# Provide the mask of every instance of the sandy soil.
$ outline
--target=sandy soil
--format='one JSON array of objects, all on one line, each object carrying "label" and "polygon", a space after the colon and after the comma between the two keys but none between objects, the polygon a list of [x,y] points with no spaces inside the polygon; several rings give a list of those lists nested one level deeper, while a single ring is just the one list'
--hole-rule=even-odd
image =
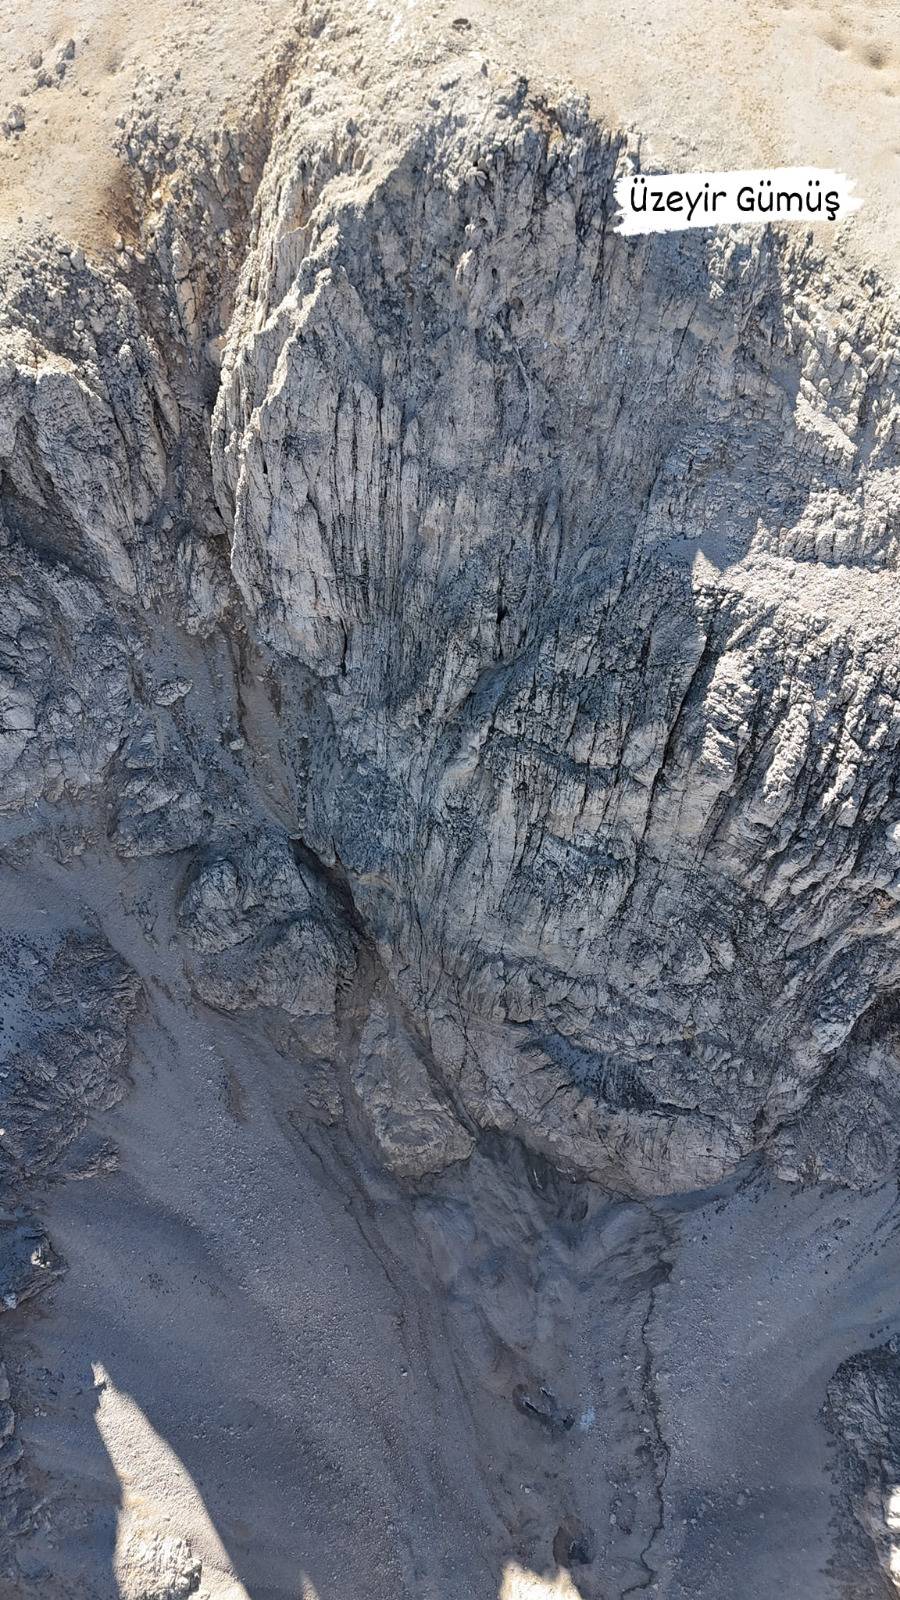
[{"label": "sandy soil", "polygon": [[566,78],[590,96],[593,113],[609,123],[633,127],[645,138],[644,165],[679,171],[815,164],[842,170],[856,179],[865,207],[847,227],[844,248],[876,263],[894,283],[900,276],[900,214],[896,193],[900,174],[900,7],[895,3],[872,5],[863,0],[814,0],[809,5],[786,0],[717,0],[712,6],[693,0],[653,0],[653,4],[598,0],[520,6],[508,0],[470,0],[463,9],[477,26],[486,46],[501,38],[514,54],[542,72]]},{"label": "sandy soil", "polygon": [[[30,924],[89,915],[142,973],[151,999],[137,1032],[133,1092],[102,1123],[122,1153],[119,1173],[54,1189],[40,1207],[69,1270],[50,1298],[4,1319],[5,1347],[26,1451],[52,1532],[24,1542],[24,1571],[41,1593],[118,1600],[122,1563],[150,1541],[185,1536],[204,1567],[201,1594],[258,1600],[606,1600],[646,1589],[674,1600],[718,1600],[727,1593],[831,1600],[843,1595],[837,1559],[832,1449],[820,1413],[828,1378],[843,1357],[900,1329],[892,1283],[900,1266],[896,1191],[860,1196],[787,1188],[752,1173],[709,1196],[651,1206],[610,1202],[588,1187],[558,1184],[499,1141],[411,1203],[343,1133],[309,1118],[301,1069],[290,1072],[257,1030],[188,1007],[169,942],[167,870],[148,863],[125,871],[88,859],[42,870],[27,914],[6,886],[5,914]],[[554,1433],[514,1402],[522,1378],[534,1394],[544,1380],[576,1424]],[[563,1526],[587,1530],[594,1560],[584,1569],[556,1561]],[[155,949],[139,935],[137,909],[153,922]]]},{"label": "sandy soil", "polygon": [[[856,178],[865,207],[844,228],[841,248],[880,267],[894,284],[900,276],[900,6],[856,0],[752,0],[655,0],[649,5],[627,0],[441,0],[426,5],[370,7],[394,33],[406,31],[411,45],[434,31],[527,74],[537,82],[566,82],[587,95],[598,118],[636,128],[646,141],[645,164],[686,170],[802,164],[836,167]],[[152,81],[184,128],[209,127],[241,117],[281,50],[307,47],[311,16],[294,0],[151,0],[141,5],[94,0],[47,6],[40,0],[4,0],[0,10],[0,121],[18,104],[25,113],[25,131],[0,141],[0,224],[14,232],[48,225],[81,244],[109,249],[121,226],[125,177],[115,153],[116,118],[128,115],[136,91]],[[56,58],[71,38],[76,51],[57,81]],[[352,7],[340,0],[325,12],[339,22],[352,18]],[[34,88],[38,55],[56,87]]]},{"label": "sandy soil", "polygon": [[[50,227],[72,242],[102,250],[111,248],[121,228],[128,178],[116,153],[117,119],[129,116],[136,93],[152,83],[165,99],[174,124],[193,129],[207,129],[239,116],[281,44],[297,35],[293,23],[299,9],[287,0],[230,0],[222,6],[206,0],[152,0],[148,5],[108,0],[73,0],[60,6],[4,0],[0,8],[0,122],[19,104],[26,119],[22,134],[0,139],[0,223],[11,231]],[[58,78],[57,62],[71,39],[75,51]],[[54,81],[51,87],[38,87],[36,79],[43,68]]]}]

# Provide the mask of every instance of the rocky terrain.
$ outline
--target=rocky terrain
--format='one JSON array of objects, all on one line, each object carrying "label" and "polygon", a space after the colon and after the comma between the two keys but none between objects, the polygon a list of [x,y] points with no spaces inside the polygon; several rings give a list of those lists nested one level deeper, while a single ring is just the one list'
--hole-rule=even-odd
[{"label": "rocky terrain", "polygon": [[[679,1600],[879,1600],[900,1591],[900,1208],[900,598],[900,342],[890,187],[880,166],[861,170],[864,211],[841,231],[744,227],[626,238],[616,232],[615,180],[660,165],[659,106],[634,123],[632,64],[556,76],[521,16],[381,11],[150,12],[144,26],[97,7],[14,21],[0,159],[9,207],[0,236],[0,893],[5,998],[0,1007],[0,1594],[25,1600],[621,1600],[643,1593]],[[875,19],[814,17],[835,105],[858,69],[879,73],[890,117],[894,66]],[[807,162],[863,139],[849,111],[845,123],[797,124]],[[766,90],[740,82],[761,154]],[[55,139],[69,127],[58,194],[43,186]]]}]

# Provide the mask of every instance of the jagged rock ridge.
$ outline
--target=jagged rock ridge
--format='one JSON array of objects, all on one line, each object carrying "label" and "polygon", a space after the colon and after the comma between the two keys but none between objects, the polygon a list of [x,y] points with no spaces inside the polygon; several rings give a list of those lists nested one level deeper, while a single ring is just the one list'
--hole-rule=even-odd
[{"label": "jagged rock ridge", "polygon": [[715,232],[625,242],[612,231],[612,180],[633,157],[577,104],[542,107],[520,82],[498,90],[476,69],[441,69],[406,119],[335,90],[288,99],[261,191],[215,414],[213,463],[237,581],[261,637],[315,675],[318,704],[301,828],[318,852],[341,861],[395,983],[425,1027],[442,1076],[481,1125],[515,1129],[575,1168],[636,1192],[694,1186],[722,1175],[753,1148],[769,1147],[780,1169],[867,1183],[894,1163],[894,1103],[891,1033],[869,1038],[896,981],[896,434],[896,334],[873,284],[834,282],[808,253],[766,233]]}]

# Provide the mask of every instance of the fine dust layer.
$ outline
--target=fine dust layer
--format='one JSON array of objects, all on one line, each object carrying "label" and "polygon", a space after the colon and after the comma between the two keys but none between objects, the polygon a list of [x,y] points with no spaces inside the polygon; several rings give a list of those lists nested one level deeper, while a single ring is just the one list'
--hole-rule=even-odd
[{"label": "fine dust layer", "polygon": [[[72,13],[72,34],[33,51],[0,139],[7,166],[48,149],[62,95],[100,96],[97,45],[107,27],[130,94],[104,87],[94,191],[0,229],[0,1040],[0,1589],[14,1600],[282,1600],[621,1600],[634,1595],[882,1600],[900,1587],[900,1378],[895,1187],[900,1138],[900,656],[897,306],[886,259],[866,232],[741,227],[626,239],[614,229],[616,180],[654,165],[649,145],[549,75],[499,10],[496,55],[481,50],[482,13],[448,20],[275,7],[242,56],[227,6],[181,68],[175,33],[146,61],[152,31]],[[876,28],[858,23],[869,72],[892,70]],[[834,158],[814,129],[805,160]],[[68,152],[87,186],[88,145]]]}]

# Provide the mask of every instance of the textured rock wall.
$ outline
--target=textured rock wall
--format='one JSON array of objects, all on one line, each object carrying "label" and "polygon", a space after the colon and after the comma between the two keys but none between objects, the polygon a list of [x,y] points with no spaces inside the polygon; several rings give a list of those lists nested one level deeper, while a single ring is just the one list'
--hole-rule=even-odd
[{"label": "textured rock wall", "polygon": [[892,575],[897,529],[897,339],[874,282],[856,285],[771,233],[714,233],[625,241],[612,232],[611,183],[636,154],[593,124],[577,101],[550,107],[472,67],[440,66],[413,109],[370,102],[331,80],[288,96],[262,185],[216,407],[212,460],[237,583],[262,638],[313,674],[316,695],[300,827],[324,859],[341,862],[391,979],[424,1027],[440,1076],[479,1125],[515,1129],[568,1164],[623,1189],[663,1191],[713,1180],[762,1144],[783,1171],[869,1182],[894,1161],[891,1005],[897,962],[897,612]]},{"label": "textured rock wall", "polygon": [[[288,798],[283,820],[329,870],[339,865],[362,932],[410,1019],[442,1104],[455,1104],[464,1125],[515,1130],[571,1168],[637,1194],[704,1184],[762,1146],[781,1170],[865,1184],[896,1159],[893,1031],[900,812],[897,807],[896,330],[879,290],[764,229],[624,240],[612,231],[612,183],[639,153],[592,122],[580,101],[545,104],[522,80],[496,81],[471,56],[435,65],[398,98],[330,69],[326,50],[318,77],[289,83],[265,140],[256,126],[208,154],[175,145],[158,119],[139,112],[122,145],[147,191],[117,274],[89,265],[78,250],[20,262],[9,277],[3,359],[4,805],[105,789],[113,845],[126,856],[224,846],[252,791],[234,725],[220,728],[158,656],[168,629],[254,640],[267,654]],[[329,943],[305,950],[295,920],[281,958],[313,988],[345,961]],[[223,1004],[253,940],[202,991]],[[247,973],[243,989],[278,1006],[282,990]],[[202,239],[214,228],[222,243],[200,269]]]},{"label": "textured rock wall", "polygon": [[[114,847],[128,856],[214,846],[247,805],[247,771],[212,746],[240,749],[157,658],[168,628],[257,640],[275,688],[289,830],[345,878],[359,924],[411,1020],[440,1098],[472,1126],[513,1129],[572,1169],[638,1194],[706,1183],[762,1146],[781,1171],[865,1184],[892,1166],[896,1155],[893,1027],[900,813],[893,798],[897,742],[897,334],[879,288],[762,229],[623,241],[612,229],[612,182],[639,152],[597,126],[577,99],[548,105],[518,80],[496,82],[471,56],[433,66],[411,93],[392,98],[330,67],[326,50],[318,77],[287,85],[278,115],[206,153],[178,143],[144,111],[122,138],[138,184],[134,236],[114,275],[68,250],[18,263],[8,280],[3,366],[3,804],[106,790]],[[295,923],[288,964],[315,988],[335,952],[301,950]]]},{"label": "textured rock wall", "polygon": [[[165,915],[137,890],[121,924],[164,953],[182,1001],[236,1020],[306,1084],[303,1117],[373,1150],[432,1250],[435,1282],[482,1313],[482,1288],[519,1200],[491,1177],[513,1149],[539,1190],[583,1177],[640,1200],[715,1183],[759,1151],[781,1177],[867,1187],[897,1171],[900,885],[897,324],[882,285],[800,239],[752,229],[623,240],[613,231],[613,182],[642,159],[637,142],[600,127],[577,98],[547,98],[460,50],[371,74],[324,31],[309,72],[276,75],[259,115],[208,149],[167,129],[152,81],[120,141],[134,184],[115,261],[103,266],[49,238],[4,268],[0,369],[0,786],[5,859],[109,860],[166,899]],[[2,1073],[0,1288],[17,1305],[54,1276],[59,1263],[30,1207],[33,1184],[103,1170],[115,1157],[90,1122],[123,1094],[139,978],[94,929],[78,923],[45,944],[11,941],[3,960],[38,1021],[8,1047]],[[639,1429],[640,1486],[615,1504],[639,1589],[664,1531],[667,1455],[646,1332],[672,1244],[643,1205],[622,1212],[636,1239],[626,1267],[566,1210],[564,1240],[628,1325],[615,1361],[631,1365],[626,1455]],[[568,1337],[564,1307],[532,1355],[543,1281],[531,1264],[540,1223],[521,1223],[508,1327],[487,1330],[476,1382],[511,1387],[518,1416],[554,1441],[575,1424],[546,1379]],[[887,1359],[840,1368],[829,1413],[855,1473],[854,1515],[888,1572],[893,1459],[880,1436],[896,1377]],[[131,1560],[174,1573],[166,1593],[195,1580],[193,1557],[179,1538]],[[586,1505],[571,1522],[560,1500],[559,1561],[591,1565]],[[477,1196],[430,1205],[428,1181],[477,1169]],[[0,1374],[0,1469],[18,1467],[13,1408]]]},{"label": "textured rock wall", "polygon": [[897,1340],[888,1345],[852,1358],[841,1365],[829,1385],[826,1412],[829,1424],[839,1441],[846,1472],[846,1494],[852,1513],[850,1543],[874,1551],[875,1563],[889,1585],[883,1593],[896,1593],[900,1585],[900,1467],[897,1451],[897,1430],[900,1419],[900,1369],[897,1358]]}]

